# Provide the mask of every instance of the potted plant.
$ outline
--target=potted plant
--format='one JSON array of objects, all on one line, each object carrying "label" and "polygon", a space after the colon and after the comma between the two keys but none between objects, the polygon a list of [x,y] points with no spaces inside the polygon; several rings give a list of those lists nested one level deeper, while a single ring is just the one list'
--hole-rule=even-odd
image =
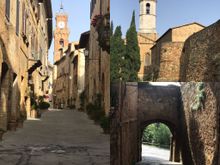
[{"label": "potted plant", "polygon": [[31,117],[33,118],[37,118],[38,116],[37,108],[38,108],[36,101],[33,105],[32,103],[31,110]]},{"label": "potted plant", "polygon": [[17,123],[18,123],[17,127],[19,128],[23,128],[23,123],[25,119],[26,121],[26,112],[24,111],[20,111],[20,118],[19,118]]},{"label": "potted plant", "polygon": [[105,134],[109,134],[110,132],[110,123],[109,119],[110,121],[109,117],[105,116],[103,116],[100,121],[100,125],[102,128]]},{"label": "potted plant", "polygon": [[2,141],[3,134],[6,132],[4,129],[0,128],[0,141]]}]

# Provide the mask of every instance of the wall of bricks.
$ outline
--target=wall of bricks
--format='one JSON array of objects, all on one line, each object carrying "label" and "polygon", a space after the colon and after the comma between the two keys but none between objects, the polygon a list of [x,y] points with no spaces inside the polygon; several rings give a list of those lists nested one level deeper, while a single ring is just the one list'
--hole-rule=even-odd
[{"label": "wall of bricks", "polygon": [[157,81],[162,81],[160,82],[169,81],[179,81],[180,59],[184,43],[182,42],[165,42],[161,45],[160,56],[160,63],[158,79]]},{"label": "wall of bricks", "polygon": [[155,81],[178,81],[179,79],[179,75],[180,59],[182,51],[183,44],[188,37],[192,35],[192,34],[201,30],[205,27],[201,25],[196,23],[190,23],[192,24],[181,25],[183,26],[175,27],[170,29],[165,33],[157,40],[155,45],[151,48],[152,54],[152,65],[155,69],[156,68],[153,79]]},{"label": "wall of bricks", "polygon": [[220,33],[220,20],[201,31],[197,33],[196,33],[187,39],[184,46],[183,51],[181,58],[181,64],[180,68],[181,74],[180,72],[181,77],[180,81],[205,81],[209,82],[213,81],[220,81],[220,45],[220,37],[219,39]]},{"label": "wall of bricks", "polygon": [[190,153],[192,157],[193,163],[195,165],[203,165],[219,164],[219,142],[220,144],[219,135],[220,131],[219,130],[219,126],[220,122],[219,118],[220,114],[220,100],[219,102],[220,94],[220,83],[205,83],[205,99],[201,108],[202,109],[192,110],[192,106],[196,103],[196,97],[198,97],[198,83],[184,83],[181,88],[183,104],[184,108],[184,116],[187,128],[187,134],[189,141],[190,149]]}]

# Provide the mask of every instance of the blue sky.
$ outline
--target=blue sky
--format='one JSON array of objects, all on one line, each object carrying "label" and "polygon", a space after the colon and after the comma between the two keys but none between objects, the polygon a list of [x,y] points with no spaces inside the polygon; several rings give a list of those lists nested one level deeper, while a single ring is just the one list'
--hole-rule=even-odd
[{"label": "blue sky", "polygon": [[[220,0],[213,0],[209,1],[199,0],[157,0],[157,31],[160,36],[167,30],[171,27],[179,26],[180,25],[193,22],[197,22],[207,26],[217,21],[220,17]],[[132,12],[134,9],[136,12],[136,21],[137,29],[139,26],[139,22],[138,18],[139,14],[139,0],[111,0],[111,19],[114,23],[114,27],[121,24],[122,30],[124,36],[130,24]]]},{"label": "blue sky", "polygon": [[[80,37],[80,34],[90,29],[90,0],[62,0],[65,12],[68,13],[69,17],[69,21],[68,24],[70,31],[70,36],[69,41],[78,41]],[[55,28],[55,16],[58,11],[59,11],[61,0],[50,0],[52,1],[53,15],[53,28]],[[53,53],[54,47],[53,42],[52,44],[49,51],[49,60],[52,64],[53,60]]]}]

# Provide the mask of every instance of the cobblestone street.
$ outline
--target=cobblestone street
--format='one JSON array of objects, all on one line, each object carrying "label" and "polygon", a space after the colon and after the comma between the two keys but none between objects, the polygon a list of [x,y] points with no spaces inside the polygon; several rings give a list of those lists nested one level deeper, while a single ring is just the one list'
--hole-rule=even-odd
[{"label": "cobblestone street", "polygon": [[84,113],[71,110],[51,110],[44,113],[40,120],[29,120],[25,121],[23,129],[19,129],[15,132],[8,132],[3,136],[3,140],[0,144],[0,165],[110,165],[110,148],[109,135],[104,135],[102,129],[98,125],[94,125],[94,122],[88,119],[87,115]]},{"label": "cobblestone street", "polygon": [[142,159],[144,159],[140,162],[136,164],[139,165],[183,165],[180,163],[172,162],[168,161],[170,152],[169,150],[156,147],[147,145],[142,145]]}]

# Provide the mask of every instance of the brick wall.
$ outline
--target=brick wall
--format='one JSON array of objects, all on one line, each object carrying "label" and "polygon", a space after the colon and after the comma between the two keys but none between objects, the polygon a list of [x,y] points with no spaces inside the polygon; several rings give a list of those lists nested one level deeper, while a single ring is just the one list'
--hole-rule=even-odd
[{"label": "brick wall", "polygon": [[183,52],[181,57],[180,78],[181,76],[180,81],[205,81],[209,82],[214,81],[220,81],[220,37],[219,39],[220,33],[220,21],[218,21],[210,26],[188,38],[184,45]]},{"label": "brick wall", "polygon": [[157,81],[162,81],[160,82],[169,81],[178,81],[179,79],[180,58],[181,56],[181,55],[184,42],[166,42],[161,45],[160,56],[160,63],[158,79]]},{"label": "brick wall", "polygon": [[220,105],[219,107],[220,101],[219,102],[220,94],[220,83],[205,83],[205,97],[204,104],[201,109],[193,110],[192,107],[196,102],[196,97],[200,96],[199,95],[198,86],[199,83],[184,83],[181,88],[184,110],[184,116],[187,128],[187,135],[189,140],[190,150],[191,156],[192,154],[193,164],[198,165],[205,165],[218,164],[216,159],[219,159],[219,131],[219,123]]}]

